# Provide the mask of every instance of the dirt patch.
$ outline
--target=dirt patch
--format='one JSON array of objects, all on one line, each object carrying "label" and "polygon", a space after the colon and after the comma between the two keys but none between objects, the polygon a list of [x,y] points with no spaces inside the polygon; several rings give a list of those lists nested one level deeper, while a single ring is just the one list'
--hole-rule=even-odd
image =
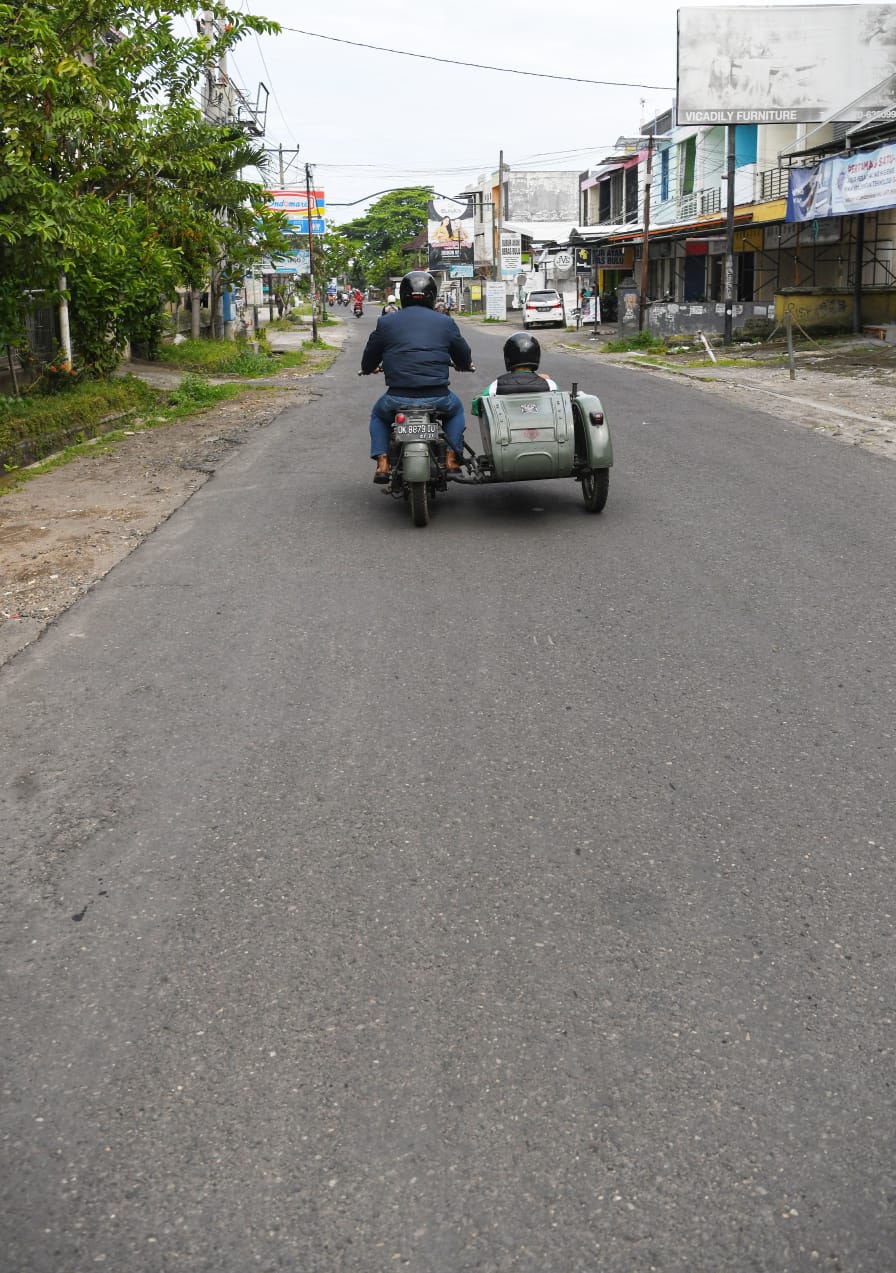
[{"label": "dirt patch", "polygon": [[0,499],[0,665],[36,638],[43,629],[130,552],[204,484],[219,465],[255,431],[268,425],[286,407],[308,402],[314,392],[306,374],[302,387],[260,392],[252,389],[189,420],[129,434],[109,451],[78,457],[65,465],[31,480]]}]

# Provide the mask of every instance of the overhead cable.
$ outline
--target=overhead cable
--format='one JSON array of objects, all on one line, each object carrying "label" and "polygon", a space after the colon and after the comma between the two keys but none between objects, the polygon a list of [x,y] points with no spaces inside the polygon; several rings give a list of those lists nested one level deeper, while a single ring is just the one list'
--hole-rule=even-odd
[{"label": "overhead cable", "polygon": [[457,60],[360,42],[295,28],[282,26],[283,31],[370,50],[457,66],[531,77],[609,87],[634,88],[673,92],[672,86],[603,80],[552,74]]}]

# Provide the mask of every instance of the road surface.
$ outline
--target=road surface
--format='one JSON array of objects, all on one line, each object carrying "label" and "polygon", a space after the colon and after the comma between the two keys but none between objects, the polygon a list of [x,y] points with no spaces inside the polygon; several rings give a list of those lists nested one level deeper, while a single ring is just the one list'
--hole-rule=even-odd
[{"label": "road surface", "polygon": [[[605,514],[589,516],[573,481],[449,491],[424,531],[372,483],[365,422],[377,384],[354,375],[373,314],[358,322],[315,403],[284,413],[40,640],[3,668],[4,1082],[3,1267],[23,1273],[292,1270],[563,1273],[812,1269],[875,1273],[894,1266],[893,969],[894,465],[680,385],[556,353],[543,364],[556,379],[600,391],[613,426],[616,457]],[[501,336],[467,326],[480,375],[455,380],[465,399],[499,370]]]}]

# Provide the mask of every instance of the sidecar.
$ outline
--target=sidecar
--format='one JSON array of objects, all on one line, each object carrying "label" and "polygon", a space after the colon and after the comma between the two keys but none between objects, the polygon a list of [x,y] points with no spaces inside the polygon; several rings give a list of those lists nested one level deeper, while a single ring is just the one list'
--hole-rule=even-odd
[{"label": "sidecar", "polygon": [[483,452],[468,463],[472,481],[481,483],[523,481],[571,477],[580,482],[586,509],[594,514],[602,511],[608,498],[609,470],[613,463],[613,451],[609,425],[600,399],[594,395],[580,393],[574,384],[572,392],[556,391],[545,393],[481,396],[474,404],[474,411],[479,417]]}]

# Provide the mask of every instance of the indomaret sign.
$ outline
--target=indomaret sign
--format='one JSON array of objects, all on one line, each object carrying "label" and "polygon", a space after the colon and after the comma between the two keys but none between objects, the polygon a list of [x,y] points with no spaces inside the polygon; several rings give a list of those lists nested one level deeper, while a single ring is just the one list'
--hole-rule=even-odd
[{"label": "indomaret sign", "polygon": [[[678,11],[677,121],[681,125],[812,122],[835,118],[857,121],[896,104],[896,4],[831,5],[683,8]],[[877,86],[879,101],[868,100]],[[861,97],[861,108],[847,109]]]}]

